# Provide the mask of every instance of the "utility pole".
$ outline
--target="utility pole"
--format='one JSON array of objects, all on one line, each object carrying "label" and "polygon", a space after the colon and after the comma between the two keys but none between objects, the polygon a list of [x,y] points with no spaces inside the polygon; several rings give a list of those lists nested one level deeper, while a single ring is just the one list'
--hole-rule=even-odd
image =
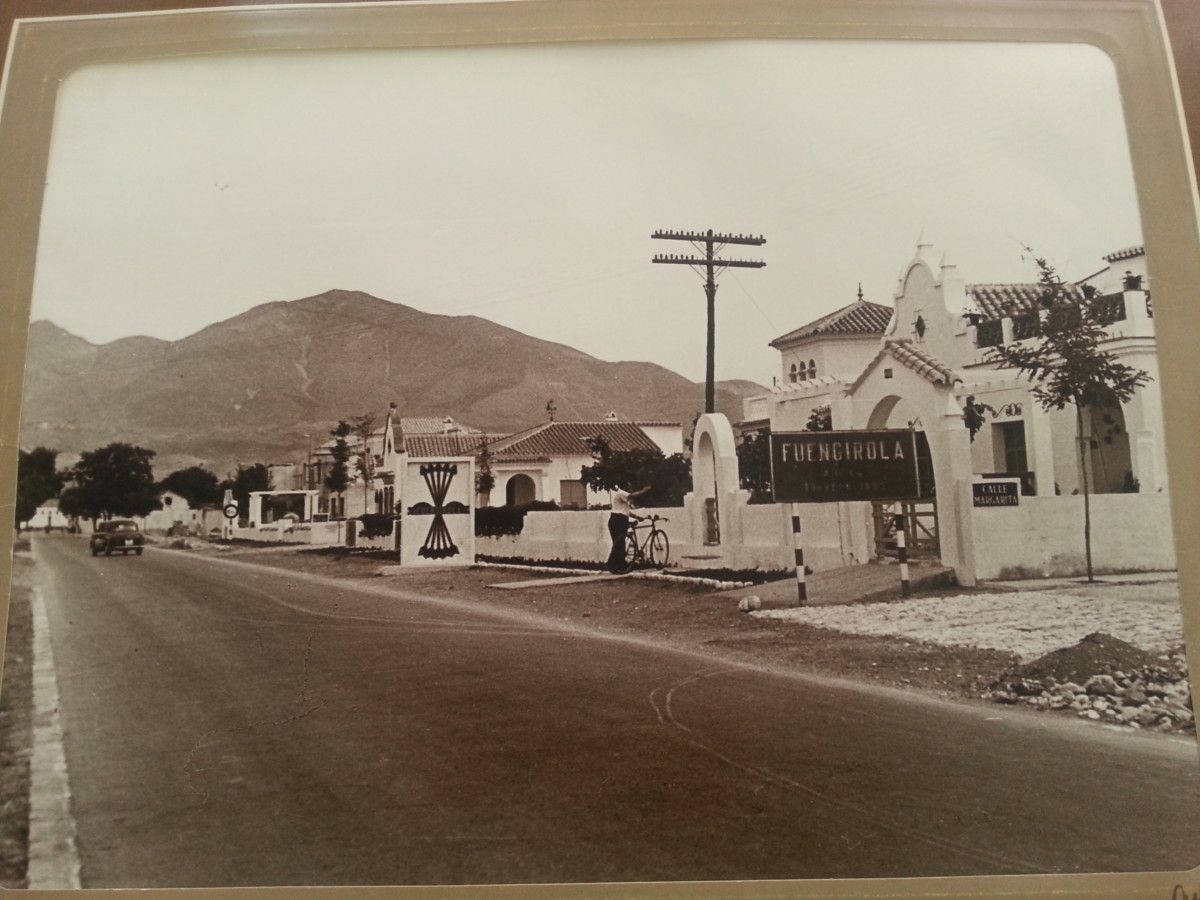
[{"label": "utility pole", "polygon": [[704,278],[707,307],[706,413],[713,413],[715,409],[715,301],[717,286],[716,273],[726,268],[763,268],[766,262],[759,260],[723,259],[716,255],[727,245],[732,244],[760,246],[766,243],[765,237],[742,234],[715,233],[711,228],[706,231],[656,231],[651,234],[652,239],[689,241],[700,255],[656,254],[652,259],[652,263],[687,265]]}]

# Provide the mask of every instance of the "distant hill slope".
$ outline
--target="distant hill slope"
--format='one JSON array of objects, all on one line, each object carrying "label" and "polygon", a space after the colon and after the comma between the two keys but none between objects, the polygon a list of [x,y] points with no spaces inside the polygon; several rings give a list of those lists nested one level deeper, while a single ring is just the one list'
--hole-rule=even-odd
[{"label": "distant hill slope", "polygon": [[[301,300],[266,303],[173,343],[149,337],[126,338],[96,346],[44,320],[30,324],[21,438],[23,445],[48,445],[72,454],[120,438],[160,451],[157,473],[164,474],[177,465],[201,462],[224,472],[236,462],[303,457],[309,434],[318,443],[334,421],[370,411],[381,418],[391,401],[407,416],[449,416],[492,431],[512,431],[544,420],[546,402],[553,397],[559,419],[597,419],[614,410],[623,417],[689,422],[703,407],[703,387],[661,366],[642,362],[605,362],[564,345],[537,339],[477,317],[433,315],[360,292],[334,290]],[[717,408],[735,421],[740,418],[742,398],[763,389],[745,381],[717,384]]]}]

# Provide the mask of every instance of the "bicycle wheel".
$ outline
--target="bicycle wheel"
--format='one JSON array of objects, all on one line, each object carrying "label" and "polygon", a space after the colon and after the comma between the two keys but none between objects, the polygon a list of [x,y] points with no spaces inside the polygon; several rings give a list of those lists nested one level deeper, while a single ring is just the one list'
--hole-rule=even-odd
[{"label": "bicycle wheel", "polygon": [[624,557],[620,568],[617,574],[624,574],[630,572],[633,568],[638,558],[639,551],[637,544],[636,533],[631,530],[627,533],[624,545]]},{"label": "bicycle wheel", "polygon": [[655,530],[651,535],[648,544],[648,553],[651,564],[656,567],[665,568],[669,562],[669,541],[667,535],[662,530]]}]

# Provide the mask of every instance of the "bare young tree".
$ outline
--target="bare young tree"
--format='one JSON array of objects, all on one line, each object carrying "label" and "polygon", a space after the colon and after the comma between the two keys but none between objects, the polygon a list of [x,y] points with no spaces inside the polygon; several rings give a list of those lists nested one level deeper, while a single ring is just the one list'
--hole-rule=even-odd
[{"label": "bare young tree", "polygon": [[1117,356],[1102,346],[1108,337],[1106,326],[1112,322],[1106,299],[1090,289],[1078,290],[1064,282],[1047,260],[1026,249],[1035,259],[1039,274],[1039,339],[998,346],[989,351],[989,360],[1020,371],[1033,383],[1032,393],[1043,410],[1061,410],[1070,405],[1075,408],[1084,512],[1084,535],[1088,582],[1094,581],[1091,540],[1091,522],[1088,459],[1091,438],[1084,431],[1084,414],[1094,409],[1106,409],[1129,401],[1137,390],[1151,379],[1149,373],[1118,361]]},{"label": "bare young tree", "polygon": [[352,424],[353,431],[357,439],[359,450],[356,463],[356,469],[363,480],[364,488],[364,503],[363,510],[364,514],[368,512],[369,491],[373,480],[375,468],[373,456],[370,445],[370,439],[374,430],[375,418],[373,414],[368,413],[354,418]]}]

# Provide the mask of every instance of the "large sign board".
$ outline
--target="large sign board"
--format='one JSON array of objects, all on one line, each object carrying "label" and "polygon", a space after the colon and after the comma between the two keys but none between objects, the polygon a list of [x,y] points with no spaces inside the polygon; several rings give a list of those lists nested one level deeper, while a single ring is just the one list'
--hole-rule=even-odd
[{"label": "large sign board", "polygon": [[920,464],[919,456],[927,460],[928,454],[918,439],[919,432],[909,429],[880,429],[882,430],[773,432],[769,436],[772,490],[774,502],[803,503],[879,500],[906,500],[931,496],[931,487],[928,466]]}]

